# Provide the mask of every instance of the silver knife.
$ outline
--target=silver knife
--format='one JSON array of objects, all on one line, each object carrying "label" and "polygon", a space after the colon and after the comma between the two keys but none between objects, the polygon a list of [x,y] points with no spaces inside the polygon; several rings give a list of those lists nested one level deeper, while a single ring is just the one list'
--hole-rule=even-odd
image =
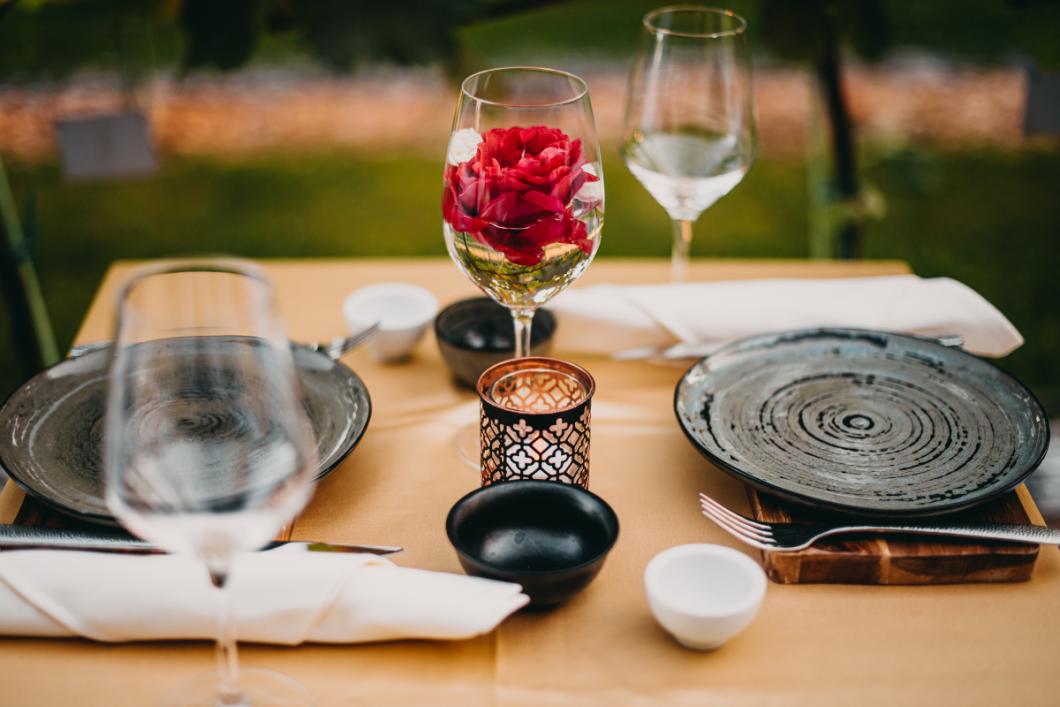
[{"label": "silver knife", "polygon": [[[164,553],[162,549],[149,543],[118,532],[87,530],[72,530],[26,526],[0,525],[0,550],[23,549],[53,549],[143,553]],[[360,553],[383,555],[401,552],[403,548],[392,546],[353,545],[300,541],[274,541],[265,546],[263,550],[282,548],[301,548],[306,551],[321,552]]]}]

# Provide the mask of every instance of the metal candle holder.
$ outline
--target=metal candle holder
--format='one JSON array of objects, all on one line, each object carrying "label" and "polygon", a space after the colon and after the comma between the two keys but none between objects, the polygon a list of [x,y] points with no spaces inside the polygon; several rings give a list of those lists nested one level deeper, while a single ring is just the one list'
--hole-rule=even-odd
[{"label": "metal candle holder", "polygon": [[480,413],[481,474],[483,487],[501,481],[536,479],[563,482],[588,488],[590,435],[590,408],[596,382],[586,370],[569,362],[545,357],[529,357],[504,361],[486,370],[478,380],[477,389],[481,400]]}]

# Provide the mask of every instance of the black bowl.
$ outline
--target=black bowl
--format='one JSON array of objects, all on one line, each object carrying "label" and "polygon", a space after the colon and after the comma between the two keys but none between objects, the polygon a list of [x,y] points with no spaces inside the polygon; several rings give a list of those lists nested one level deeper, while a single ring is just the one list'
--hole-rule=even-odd
[{"label": "black bowl", "polygon": [[530,606],[549,606],[565,601],[589,584],[599,571],[618,537],[619,523],[614,510],[598,496],[579,487],[556,482],[523,480],[498,483],[478,489],[461,498],[449,512],[446,522],[447,533],[467,574],[518,583],[530,598]]},{"label": "black bowl", "polygon": [[[441,354],[457,382],[465,386],[474,388],[481,373],[491,366],[514,355],[514,328],[509,311],[488,297],[478,297],[458,301],[446,307],[435,318],[434,329]],[[531,333],[531,354],[538,356],[548,355],[551,347],[551,341],[556,325],[556,317],[546,309],[539,309],[534,317]]]}]

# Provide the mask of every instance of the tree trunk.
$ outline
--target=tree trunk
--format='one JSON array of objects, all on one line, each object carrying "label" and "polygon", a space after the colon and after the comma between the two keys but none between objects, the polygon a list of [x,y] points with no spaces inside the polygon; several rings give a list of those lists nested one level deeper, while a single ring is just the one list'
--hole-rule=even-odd
[{"label": "tree trunk", "polygon": [[[841,60],[837,32],[832,19],[826,15],[822,19],[825,26],[825,40],[823,50],[817,62],[817,77],[824,100],[831,136],[833,160],[833,200],[850,203],[858,198],[860,191],[853,131],[841,84]],[[836,243],[836,256],[843,259],[854,259],[862,256],[861,224],[850,218],[843,218],[837,226]]]}]

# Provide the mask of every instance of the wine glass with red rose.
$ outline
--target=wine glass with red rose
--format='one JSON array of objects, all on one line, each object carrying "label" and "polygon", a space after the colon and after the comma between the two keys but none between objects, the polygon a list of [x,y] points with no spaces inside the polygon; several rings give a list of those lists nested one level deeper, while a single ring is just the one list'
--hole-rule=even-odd
[{"label": "wine glass with red rose", "polygon": [[598,249],[604,216],[603,175],[588,87],[581,78],[558,70],[530,67],[510,67],[479,72],[462,81],[445,166],[442,205],[444,234],[450,257],[477,286],[512,313],[515,330],[515,357],[529,356],[531,327],[535,310],[576,280],[585,271]]}]

